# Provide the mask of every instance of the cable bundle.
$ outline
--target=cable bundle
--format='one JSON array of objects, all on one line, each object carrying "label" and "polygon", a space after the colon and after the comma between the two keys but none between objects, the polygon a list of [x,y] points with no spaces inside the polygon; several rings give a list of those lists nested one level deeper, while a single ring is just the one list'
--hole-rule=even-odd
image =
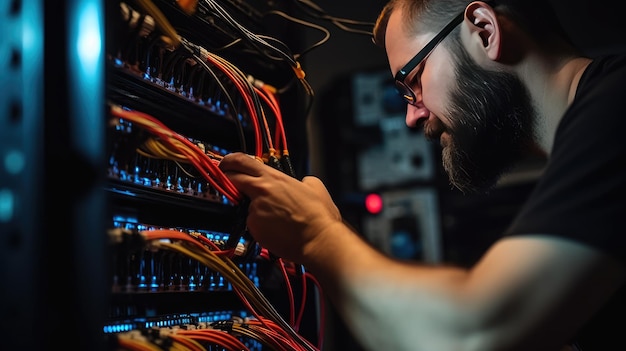
[{"label": "cable bundle", "polygon": [[[139,232],[155,248],[171,251],[186,256],[223,275],[232,285],[238,296],[256,318],[251,320],[218,322],[205,329],[184,330],[179,329],[166,336],[167,343],[158,345],[120,334],[119,345],[127,349],[149,351],[161,349],[198,351],[207,350],[206,344],[218,345],[228,350],[249,350],[239,339],[243,337],[256,340],[272,349],[282,351],[317,351],[316,347],[297,333],[305,308],[307,280],[312,280],[319,290],[316,279],[301,266],[285,262],[262,249],[261,257],[276,263],[280,269],[287,287],[289,303],[289,323],[284,319],[249,278],[239,268],[233,260],[241,257],[236,255],[240,238],[251,240],[245,228],[246,200],[217,166],[223,155],[207,151],[186,137],[177,133],[149,114],[116,106],[111,106],[112,124],[122,119],[144,129],[153,136],[135,150],[139,155],[173,161],[184,171],[182,164],[192,165],[211,186],[241,210],[226,249],[221,249],[203,236],[169,230],[152,230]],[[228,116],[236,122],[241,150],[261,161],[292,176],[296,175],[291,163],[278,95],[284,91],[244,73],[240,68],[215,52],[195,44],[179,35],[163,14],[150,1],[142,0],[137,3],[148,13],[136,21],[140,25],[153,23],[155,27],[146,34],[144,28],[136,28],[121,60],[144,78],[193,102],[214,108],[214,112]],[[308,96],[313,96],[313,91],[306,81],[304,71],[297,60],[301,55],[291,53],[287,46],[276,38],[253,33],[238,22],[214,0],[204,0],[201,4],[186,1],[182,8],[191,16],[197,5],[202,6],[241,36],[221,49],[225,49],[237,43],[245,43],[247,49],[253,48],[270,60],[284,62],[293,70],[294,76],[303,86]],[[326,36],[316,46],[328,39],[328,30],[277,11],[270,11],[265,15],[278,15],[289,20],[325,32]],[[301,304],[298,310],[290,280],[292,276],[298,278],[302,287]],[[325,17],[322,10],[308,2],[298,1],[314,10],[314,15],[340,26],[341,21],[332,17]],[[253,127],[253,145],[249,150],[244,135],[244,128]],[[320,331],[319,344],[323,340]]]},{"label": "cable bundle", "polygon": [[[153,249],[160,249],[174,251],[197,261],[209,268],[219,273],[232,285],[233,289],[250,312],[254,315],[255,319],[237,322],[233,321],[221,321],[210,324],[212,329],[224,331],[233,336],[241,336],[255,339],[274,350],[285,351],[317,351],[318,349],[298,333],[291,324],[286,321],[259,289],[249,278],[231,259],[231,251],[222,250],[204,236],[172,230],[158,229],[135,232],[122,229],[115,229],[108,232],[114,241],[127,240],[137,235]],[[175,334],[190,338],[199,337],[209,338],[211,333],[214,342],[218,340],[212,332],[193,331],[195,332],[179,332]],[[131,350],[149,350],[150,348],[138,346],[136,342],[130,342],[123,337],[120,346],[124,346]],[[192,342],[187,342],[178,338],[177,342],[186,345],[182,350],[206,350]],[[230,347],[241,347],[241,345],[236,346],[230,338],[219,341]],[[237,350],[245,350],[244,347]]]},{"label": "cable bundle", "polygon": [[[240,146],[239,150],[250,154],[270,165],[295,176],[289,153],[278,99],[279,89],[245,73],[239,67],[213,51],[223,50],[239,42],[245,42],[247,50],[252,48],[269,60],[284,62],[294,70],[296,78],[302,82],[309,97],[314,93],[304,78],[305,74],[297,60],[302,54],[293,54],[286,45],[276,38],[254,33],[236,20],[227,10],[214,0],[187,2],[178,5],[191,16],[197,7],[221,20],[222,25],[229,27],[232,32],[239,34],[239,39],[225,47],[211,51],[180,36],[164,14],[150,0],[142,0],[138,3],[147,14],[138,14],[127,5],[122,3],[122,17],[135,27],[127,36],[131,39],[115,56],[124,62],[126,66],[144,74],[144,78],[169,90],[175,91],[187,98],[215,109],[217,113],[225,113],[237,123]],[[270,11],[265,15],[279,15],[293,22],[325,32],[327,36],[318,45],[328,39],[328,30],[312,23],[297,19],[279,11]],[[254,134],[254,147],[248,151],[242,123],[251,123]],[[330,18],[337,23],[341,19],[320,16],[321,11],[318,7],[315,16],[326,20]],[[206,87],[208,81],[213,85],[210,89]],[[207,81],[206,74],[213,78]],[[214,94],[207,97],[209,90]],[[306,7],[314,7],[309,2]]]},{"label": "cable bundle", "polygon": [[211,156],[194,144],[188,139],[170,129],[165,125],[154,117],[139,111],[132,111],[113,105],[110,109],[112,115],[119,118],[129,121],[145,129],[158,138],[149,142],[148,146],[154,151],[159,151],[160,157],[174,160],[178,162],[183,162],[192,164],[209,183],[213,187],[235,205],[239,203],[242,198],[242,194],[234,186],[218,167],[221,155],[214,154]]}]

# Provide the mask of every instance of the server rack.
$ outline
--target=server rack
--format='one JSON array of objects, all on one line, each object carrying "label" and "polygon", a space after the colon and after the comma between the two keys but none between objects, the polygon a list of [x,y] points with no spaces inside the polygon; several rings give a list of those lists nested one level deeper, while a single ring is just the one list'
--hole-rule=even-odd
[{"label": "server rack", "polygon": [[[1,62],[7,74],[3,81],[14,88],[2,98],[2,184],[0,188],[2,243],[2,323],[6,349],[39,350],[66,345],[85,350],[167,349],[173,346],[191,349],[224,350],[240,346],[252,350],[269,350],[279,340],[295,349],[316,350],[319,336],[319,291],[303,268],[286,263],[264,251],[244,230],[245,199],[233,197],[239,193],[219,187],[226,182],[215,168],[220,156],[233,151],[245,151],[294,176],[301,176],[307,168],[305,120],[311,92],[290,50],[298,46],[298,31],[283,22],[262,18],[267,11],[287,11],[290,5],[272,2],[252,3],[232,0],[199,2],[169,1],[14,1],[2,5],[3,30],[7,32],[0,47],[10,60]],[[263,115],[267,130],[283,132],[291,141],[289,152],[276,146],[276,156],[267,150],[268,141],[281,144],[278,132],[270,137],[258,135],[257,115]],[[181,330],[197,330],[201,336],[176,340],[168,335]],[[202,334],[209,329],[233,336],[229,342]],[[279,104],[260,87],[278,88]],[[248,32],[271,44],[266,47],[243,36]],[[235,254],[219,257],[218,252],[236,250]],[[276,328],[263,337],[262,326]],[[270,337],[280,329],[282,337]],[[277,119],[279,112],[290,118]]]}]

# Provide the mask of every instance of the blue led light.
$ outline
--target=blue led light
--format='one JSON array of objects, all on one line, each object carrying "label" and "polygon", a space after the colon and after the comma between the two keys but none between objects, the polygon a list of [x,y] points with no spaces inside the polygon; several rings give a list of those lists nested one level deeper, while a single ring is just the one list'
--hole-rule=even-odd
[{"label": "blue led light", "polygon": [[95,68],[100,64],[99,60],[101,56],[102,44],[102,37],[100,27],[101,11],[94,2],[87,2],[78,12],[79,21],[77,35],[77,52],[84,72],[87,73],[95,71]]},{"label": "blue led light", "polygon": [[0,189],[0,221],[5,222],[9,222],[13,217],[14,213],[15,201],[13,193],[10,189]]},{"label": "blue led light", "polygon": [[4,163],[6,171],[11,174],[16,174],[20,173],[23,169],[25,165],[25,161],[24,156],[22,152],[18,150],[10,150],[6,155],[4,159]]}]

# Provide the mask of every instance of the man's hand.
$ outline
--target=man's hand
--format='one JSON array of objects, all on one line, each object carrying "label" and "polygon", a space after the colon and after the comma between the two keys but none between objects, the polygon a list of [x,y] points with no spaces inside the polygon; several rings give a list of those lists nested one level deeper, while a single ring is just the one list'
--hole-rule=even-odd
[{"label": "man's hand", "polygon": [[225,156],[220,163],[220,168],[228,177],[235,186],[250,199],[247,222],[249,232],[260,244],[271,252],[281,257],[297,262],[301,262],[306,246],[311,244],[317,236],[333,223],[341,222],[341,216],[338,210],[326,188],[319,178],[312,176],[307,176],[300,181],[280,171],[268,166],[244,153],[233,153]]}]

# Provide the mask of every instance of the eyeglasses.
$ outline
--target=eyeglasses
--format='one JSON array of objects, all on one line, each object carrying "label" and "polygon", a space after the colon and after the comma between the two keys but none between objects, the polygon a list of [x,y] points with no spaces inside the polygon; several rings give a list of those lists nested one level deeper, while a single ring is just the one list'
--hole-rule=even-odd
[{"label": "eyeglasses", "polygon": [[463,21],[464,15],[464,11],[463,11],[453,19],[421,50],[403,67],[397,72],[394,78],[396,89],[402,98],[409,104],[414,105],[416,102],[416,96],[413,90],[405,81],[409,73],[413,71],[419,64],[423,62],[439,43],[458,25]]}]

